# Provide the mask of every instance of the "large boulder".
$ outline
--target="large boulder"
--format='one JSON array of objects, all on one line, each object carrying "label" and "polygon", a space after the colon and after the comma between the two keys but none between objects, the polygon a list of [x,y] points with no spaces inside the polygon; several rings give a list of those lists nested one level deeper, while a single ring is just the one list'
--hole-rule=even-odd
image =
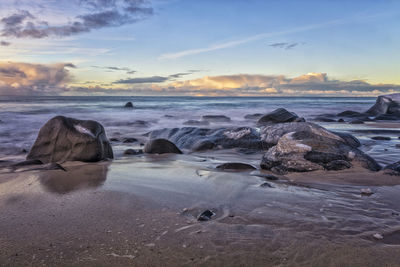
[{"label": "large boulder", "polygon": [[154,154],[162,154],[171,153],[178,154],[182,154],[181,150],[173,143],[165,139],[152,139],[147,142],[143,150],[145,153]]},{"label": "large boulder", "polygon": [[354,137],[347,135],[339,135],[329,131],[322,127],[311,123],[291,123],[287,124],[280,124],[263,128],[263,140],[270,144],[276,143],[276,145],[270,148],[265,154],[261,162],[261,168],[274,171],[278,173],[295,172],[301,172],[319,170],[337,170],[349,168],[353,166],[359,166],[371,170],[376,171],[380,170],[380,166],[370,157],[355,147],[360,143],[354,141]]},{"label": "large boulder", "polygon": [[304,121],[304,119],[297,116],[297,114],[290,112],[283,108],[279,108],[261,117],[258,121],[258,125],[267,125],[273,123],[280,123],[295,122]]},{"label": "large boulder", "polygon": [[376,102],[366,113],[373,115],[388,114],[395,114],[399,116],[400,118],[400,93],[395,93],[397,94],[394,94],[378,96]]},{"label": "large boulder", "polygon": [[44,163],[54,162],[77,161],[93,162],[113,158],[113,153],[112,148],[106,136],[103,126],[99,122],[88,120],[79,120],[62,116],[56,116],[48,121],[40,130],[38,136],[27,157],[28,160],[39,160]]},{"label": "large boulder", "polygon": [[213,149],[226,149],[237,148],[261,150],[268,148],[264,142],[261,139],[260,133],[255,129],[250,127],[224,128],[212,129],[192,127],[184,127],[182,128],[167,128],[153,131],[149,133],[149,139],[162,138],[167,139],[176,144],[180,149],[188,149],[193,151],[197,151]]}]

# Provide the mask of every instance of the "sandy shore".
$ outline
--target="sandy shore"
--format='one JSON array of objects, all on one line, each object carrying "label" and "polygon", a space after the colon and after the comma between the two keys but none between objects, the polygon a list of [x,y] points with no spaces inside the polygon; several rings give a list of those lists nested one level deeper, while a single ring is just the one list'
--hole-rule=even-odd
[{"label": "sandy shore", "polygon": [[[67,171],[57,170],[46,171],[21,169],[13,172],[8,169],[2,169],[0,176],[0,263],[5,266],[37,266],[41,265],[76,266],[178,266],[186,265],[207,266],[397,266],[400,261],[400,214],[399,177],[357,170],[338,172],[295,173],[273,182],[262,178],[259,171],[247,172],[218,172],[213,167],[221,161],[207,155],[183,155],[145,156],[119,159],[109,163],[86,164],[74,162],[63,164]],[[197,222],[197,216],[207,208],[216,213],[209,222]],[[375,193],[370,196],[362,196],[359,189],[368,187]],[[378,232],[385,238],[378,240],[372,236]]]}]

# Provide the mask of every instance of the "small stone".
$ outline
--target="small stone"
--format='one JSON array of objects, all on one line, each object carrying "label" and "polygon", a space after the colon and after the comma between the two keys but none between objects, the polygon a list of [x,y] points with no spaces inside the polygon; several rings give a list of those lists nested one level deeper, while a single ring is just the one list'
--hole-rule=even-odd
[{"label": "small stone", "polygon": [[115,142],[119,142],[119,139],[117,138],[110,138],[110,141]]},{"label": "small stone", "polygon": [[210,210],[206,210],[200,214],[197,220],[200,221],[207,221],[211,219],[211,217],[215,215],[216,214],[212,211]]},{"label": "small stone", "polygon": [[264,183],[259,186],[261,187],[265,187],[272,188],[274,187],[270,184],[266,182],[264,182]]},{"label": "small stone", "polygon": [[369,188],[362,188],[360,191],[362,196],[363,195],[369,196],[373,194],[372,190]]},{"label": "small stone", "polygon": [[137,142],[139,141],[135,138],[124,138],[123,143],[132,143]]},{"label": "small stone", "polygon": [[124,151],[124,155],[138,155],[143,154],[143,150],[141,149],[127,149]]},{"label": "small stone", "polygon": [[375,140],[379,140],[388,141],[392,139],[390,137],[382,136],[373,136],[375,137],[371,137],[371,139]]},{"label": "small stone", "polygon": [[131,102],[127,102],[124,107],[127,108],[133,108],[133,103]]},{"label": "small stone", "polygon": [[378,233],[374,233],[376,234],[373,234],[373,237],[378,240],[382,240],[384,238],[382,234]]}]

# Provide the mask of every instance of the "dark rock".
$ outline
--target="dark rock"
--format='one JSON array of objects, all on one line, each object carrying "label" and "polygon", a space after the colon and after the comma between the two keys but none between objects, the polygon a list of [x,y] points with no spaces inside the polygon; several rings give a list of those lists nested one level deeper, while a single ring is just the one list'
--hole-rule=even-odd
[{"label": "dark rock", "polygon": [[314,121],[321,122],[336,122],[336,121],[335,119],[321,116],[317,116],[314,120]]},{"label": "dark rock", "polygon": [[139,141],[135,138],[124,138],[123,141],[123,143],[134,143]]},{"label": "dark rock", "polygon": [[93,121],[86,121],[69,118],[62,116],[57,116],[48,121],[40,130],[37,138],[27,157],[28,160],[39,160],[44,163],[66,161],[83,161],[90,162],[99,161],[104,159],[113,158],[113,154],[111,146],[106,136],[103,126],[97,122]]},{"label": "dark rock", "polygon": [[127,108],[133,108],[134,107],[132,102],[127,102],[124,107]]},{"label": "dark rock", "polygon": [[147,142],[145,146],[143,151],[146,153],[153,154],[162,154],[169,153],[182,154],[181,150],[173,143],[165,139],[152,139]]},{"label": "dark rock", "polygon": [[381,140],[388,141],[392,139],[390,137],[382,136],[373,136],[375,137],[371,137],[371,139],[376,140]]},{"label": "dark rock", "polygon": [[26,153],[29,152],[25,149],[22,149],[21,152],[22,153]]},{"label": "dark rock", "polygon": [[272,188],[274,187],[270,184],[266,182],[265,182],[261,184],[260,187],[264,187],[265,189],[265,187]]},{"label": "dark rock", "polygon": [[67,170],[61,165],[55,162],[51,162],[53,163],[46,164],[45,169],[48,170],[61,170],[66,172]]},{"label": "dark rock", "polygon": [[279,178],[277,176],[269,174],[256,174],[256,176],[269,180],[273,181],[275,180],[279,180]]},{"label": "dark rock", "polygon": [[190,120],[189,120],[185,122],[182,124],[187,125],[192,125],[203,126],[211,124],[207,121]]},{"label": "dark rock", "polygon": [[164,117],[169,118],[173,118],[175,116],[166,114],[165,116],[164,114]]},{"label": "dark rock", "polygon": [[337,135],[343,139],[346,143],[348,145],[355,148],[360,147],[361,145],[360,141],[355,137],[352,135],[348,133],[341,132],[331,131],[333,134]]},{"label": "dark rock", "polygon": [[249,164],[241,163],[224,163],[219,165],[215,168],[222,170],[254,170],[257,169],[253,166]]},{"label": "dark rock", "polygon": [[206,121],[213,122],[229,122],[232,120],[228,117],[223,115],[205,115],[201,117],[203,118],[202,119]]},{"label": "dark rock", "polygon": [[385,174],[386,173],[393,175],[400,175],[400,161],[397,161],[397,162],[390,164],[384,167]]},{"label": "dark rock", "polygon": [[349,121],[350,124],[364,124],[364,121],[357,119]]},{"label": "dark rock", "polygon": [[339,121],[337,122],[341,123],[345,122],[344,119],[341,118],[337,120]]},{"label": "dark rock", "polygon": [[375,104],[365,113],[367,113],[371,115],[390,114],[396,114],[396,113],[400,114],[400,93],[396,93],[398,94],[383,95],[378,97]]},{"label": "dark rock", "polygon": [[327,163],[338,160],[349,160],[347,156],[345,155],[329,153],[322,152],[316,151],[308,151],[304,156],[305,159],[312,162],[317,163],[327,164]]},{"label": "dark rock", "polygon": [[109,140],[112,142],[118,142],[121,141],[117,138],[110,138]]},{"label": "dark rock", "polygon": [[229,128],[210,129],[193,127],[186,127],[182,128],[170,128],[152,131],[149,135],[150,139],[161,138],[167,139],[174,143],[179,147],[183,149],[188,149],[194,151],[200,151],[210,149],[221,149],[242,148],[260,150],[267,148],[265,143],[261,140],[260,133],[255,129],[249,127]]},{"label": "dark rock", "polygon": [[287,111],[287,110],[283,108],[279,108],[265,115],[258,120],[258,125],[265,125],[273,123],[280,123],[293,122],[297,120],[302,120],[295,113]]},{"label": "dark rock", "polygon": [[248,114],[243,117],[246,119],[251,120],[255,120],[260,118],[264,115],[260,113],[256,113],[254,114]]},{"label": "dark rock", "polygon": [[337,114],[337,116],[342,117],[360,117],[365,116],[364,114],[359,112],[348,110],[346,111],[344,111]]},{"label": "dark rock", "polygon": [[376,120],[391,121],[400,120],[400,114],[381,114],[377,116],[373,119]]},{"label": "dark rock", "polygon": [[211,219],[211,217],[215,215],[216,214],[212,211],[210,210],[206,210],[200,214],[197,219],[199,221],[207,221]]},{"label": "dark rock", "polygon": [[143,150],[141,149],[127,149],[124,151],[124,155],[138,155],[143,154]]}]

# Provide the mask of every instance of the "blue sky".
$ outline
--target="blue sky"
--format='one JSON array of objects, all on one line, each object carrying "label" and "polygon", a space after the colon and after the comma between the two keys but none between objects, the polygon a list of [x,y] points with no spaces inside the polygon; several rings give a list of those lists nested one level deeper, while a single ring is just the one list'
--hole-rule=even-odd
[{"label": "blue sky", "polygon": [[[49,0],[27,1],[1,0],[0,5],[0,93],[33,94],[103,94],[114,93],[176,95],[299,95],[373,95],[400,91],[400,68],[400,1],[255,1],[233,0],[229,1],[157,0],[144,2],[137,0]],[[117,11],[125,16],[93,22],[94,15],[85,20],[90,15],[106,12]],[[19,28],[6,23],[16,15],[25,14]],[[81,22],[83,28],[77,32],[65,34],[65,28],[70,29],[73,22]],[[19,72],[11,78],[10,73],[16,68]],[[127,6],[136,8],[131,12],[127,11]]]}]

